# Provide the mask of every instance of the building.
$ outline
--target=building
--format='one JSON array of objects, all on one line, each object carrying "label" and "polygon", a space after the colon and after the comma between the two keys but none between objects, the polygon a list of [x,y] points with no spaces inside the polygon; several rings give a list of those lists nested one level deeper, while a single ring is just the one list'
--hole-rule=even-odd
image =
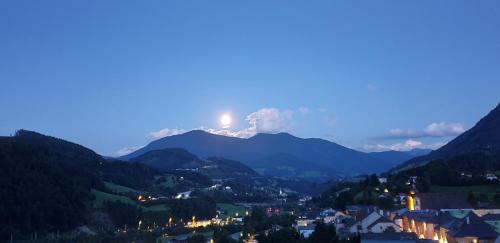
[{"label": "building", "polygon": [[343,230],[343,232],[353,235],[361,233],[380,233],[388,231],[397,232],[401,232],[401,227],[386,217],[374,211],[368,214],[363,217],[358,217],[358,220],[352,220],[348,223],[347,223],[345,227],[348,230]]},{"label": "building", "polygon": [[378,207],[374,206],[366,205],[347,205],[345,211],[348,216],[353,218],[357,221],[359,217],[363,217],[371,213],[379,210]]},{"label": "building", "polygon": [[385,242],[394,243],[414,243],[421,242],[419,243],[434,242],[433,240],[429,241],[419,239],[414,233],[401,233],[387,232],[385,233],[371,233],[361,234],[360,237],[361,239],[361,243],[387,243]]},{"label": "building", "polygon": [[370,232],[374,233],[393,232],[401,232],[401,227],[386,217],[381,217],[367,227],[369,233]]},{"label": "building", "polygon": [[311,225],[303,226],[297,226],[296,228],[297,232],[305,238],[307,238],[314,232],[316,225],[317,224],[309,224]]},{"label": "building", "polygon": [[299,234],[304,236],[304,238],[308,238],[314,231],[316,226],[316,219],[314,219],[307,217],[299,217],[293,226]]},{"label": "building", "polygon": [[454,215],[449,211],[427,210],[414,210],[404,214],[402,218],[402,225],[400,225],[404,232],[411,232],[416,234],[421,239],[438,240],[439,242],[476,243],[476,242],[491,243],[495,242],[499,235],[491,224],[487,223],[473,212],[470,211],[464,215]]},{"label": "building", "polygon": [[487,215],[483,215],[481,218],[483,221],[489,224],[494,228],[497,233],[500,233],[500,214],[485,214]]},{"label": "building", "polygon": [[334,210],[330,208],[325,210],[320,213],[320,218],[322,219],[323,223],[327,224],[334,223],[338,223],[343,219],[347,218],[347,214],[346,216],[343,212]]},{"label": "building", "polygon": [[345,226],[350,230],[348,230],[350,234],[368,233],[369,231],[368,226],[372,225],[375,222],[382,216],[376,212],[371,212],[363,217],[359,216],[357,218],[359,219],[354,219],[349,223]]},{"label": "building", "polygon": [[317,220],[314,219],[304,218],[300,218],[296,220],[296,225],[299,226],[306,226],[312,224]]},{"label": "building", "polygon": [[416,234],[419,238],[424,239],[432,239],[437,240],[444,237],[440,237],[439,229],[439,225],[444,224],[455,219],[449,213],[445,212],[445,213],[435,210],[413,210],[403,214],[400,227],[405,232],[411,232]]},{"label": "building", "polygon": [[185,191],[187,192],[182,192],[177,194],[175,197],[175,199],[186,199],[190,198],[191,192],[192,191]]},{"label": "building", "polygon": [[498,181],[498,178],[495,174],[491,173],[487,173],[485,176],[486,179],[490,181]]},{"label": "building", "polygon": [[457,193],[421,193],[417,194],[413,191],[408,195],[407,202],[407,207],[409,211],[416,210],[439,210],[443,211],[450,210],[458,210],[456,209],[465,210],[472,210],[472,207],[463,196]]},{"label": "building", "polygon": [[441,226],[439,230],[446,232],[446,235],[448,242],[456,242],[461,243],[474,242],[491,243],[495,242],[499,235],[492,226],[484,221],[474,213],[470,212],[467,216],[460,220],[457,220],[453,223]]}]

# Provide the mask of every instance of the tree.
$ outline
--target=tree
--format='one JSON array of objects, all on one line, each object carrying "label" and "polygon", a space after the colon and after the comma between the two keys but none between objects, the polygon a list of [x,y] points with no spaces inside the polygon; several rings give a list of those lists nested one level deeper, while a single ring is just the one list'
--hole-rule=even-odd
[{"label": "tree", "polygon": [[206,237],[204,235],[200,234],[195,234],[191,236],[187,239],[187,242],[190,243],[206,243],[207,241]]},{"label": "tree", "polygon": [[498,206],[500,206],[500,194],[498,191],[493,198],[493,202]]},{"label": "tree", "polygon": [[347,205],[353,202],[354,198],[350,191],[346,191],[341,193],[340,193],[335,201],[335,205],[336,207],[341,209],[345,209],[346,205]]},{"label": "tree", "polygon": [[470,202],[468,203],[475,207],[476,206],[478,201],[473,192],[471,191],[470,191],[467,197],[467,201]]},{"label": "tree", "polygon": [[378,206],[382,209],[391,209],[393,206],[393,198],[389,196],[385,196],[387,197],[379,197],[377,201],[377,206]]},{"label": "tree", "polygon": [[337,239],[336,234],[336,230],[333,226],[329,226],[325,224],[319,222],[316,226],[314,231],[308,239],[309,242],[314,243],[318,242],[327,243],[334,243],[338,242]]},{"label": "tree", "polygon": [[283,229],[271,232],[266,236],[267,235],[262,234],[257,237],[258,242],[267,243],[296,243],[300,242],[300,236],[296,230],[292,228],[283,228]]}]

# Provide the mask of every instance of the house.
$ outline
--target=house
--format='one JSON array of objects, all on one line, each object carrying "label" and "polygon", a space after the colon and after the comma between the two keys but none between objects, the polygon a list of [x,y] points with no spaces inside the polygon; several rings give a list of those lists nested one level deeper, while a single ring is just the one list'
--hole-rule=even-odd
[{"label": "house", "polygon": [[306,238],[307,238],[313,233],[316,226],[316,221],[317,220],[306,217],[304,217],[296,220],[296,222],[293,226],[297,231],[300,235],[302,235]]},{"label": "house", "polygon": [[336,212],[337,211],[331,208],[328,208],[320,212],[320,216],[322,216],[322,217],[328,214],[331,214]]},{"label": "house", "polygon": [[403,193],[398,193],[400,194],[397,194],[395,198],[394,197],[395,202],[400,204],[401,205],[406,205],[407,201],[407,199],[408,195]]},{"label": "house", "polygon": [[446,232],[447,236],[448,242],[474,242],[493,243],[497,239],[499,235],[492,226],[484,221],[474,213],[470,212],[467,216],[460,220],[457,220],[451,224],[443,225],[440,230]]},{"label": "house", "polygon": [[500,233],[500,214],[487,214],[481,217],[481,219],[485,222],[489,224],[494,228],[497,233]]},{"label": "house", "polygon": [[408,232],[416,233],[420,238],[425,239],[434,239],[439,238],[439,225],[455,220],[448,212],[441,212],[437,210],[413,210],[406,213],[402,215],[402,220],[397,222],[401,222],[401,225],[399,225],[403,231]]},{"label": "house", "polygon": [[182,192],[177,194],[175,197],[175,199],[186,199],[190,198],[191,192],[192,191],[185,191],[187,192]]},{"label": "house", "polygon": [[235,241],[239,241],[243,236],[243,232],[241,231],[234,233],[229,235],[230,238]]},{"label": "house", "polygon": [[371,213],[372,212],[378,211],[378,207],[374,206],[366,205],[347,205],[345,210],[346,214],[347,215],[355,219],[357,221],[360,216],[362,217],[367,215]]},{"label": "house", "polygon": [[298,204],[300,206],[302,206],[306,204],[306,202],[310,201],[311,199],[312,201],[312,197],[310,196],[305,196],[301,198],[300,197]]},{"label": "house", "polygon": [[232,220],[235,224],[243,224],[243,217],[241,216],[239,217],[233,217]]},{"label": "house", "polygon": [[296,225],[299,226],[306,226],[312,224],[316,221],[315,219],[305,218],[300,218],[296,220]]},{"label": "house", "polygon": [[272,224],[270,228],[264,231],[264,233],[266,236],[273,232],[276,232],[282,229],[283,229],[283,227],[279,225],[275,224]]},{"label": "house", "polygon": [[421,239],[438,240],[441,242],[468,242],[476,242],[493,243],[498,238],[498,234],[490,224],[485,222],[478,216],[474,212],[470,211],[460,218],[455,217],[448,211],[443,212],[435,210],[415,210],[404,213],[401,227],[404,232],[413,232]]},{"label": "house", "polygon": [[[371,233],[361,234],[360,237],[361,243],[383,243],[387,242],[392,243],[409,243],[424,242],[426,241],[419,240],[419,238],[413,233],[404,232],[406,233],[385,232],[387,233]],[[435,241],[430,241],[433,242]]]},{"label": "house", "polygon": [[498,181],[498,178],[495,174],[491,173],[487,173],[485,176],[486,179],[490,181]]},{"label": "house", "polygon": [[360,235],[361,241],[363,243],[383,243],[387,242],[392,243],[437,243],[437,241],[433,240],[420,239],[413,233],[404,232],[400,233],[391,232],[387,232],[385,233],[372,233],[362,234]]},{"label": "house", "polygon": [[208,188],[208,190],[217,190],[222,187],[222,184],[217,184],[217,183],[213,185]]},{"label": "house", "polygon": [[444,211],[448,210],[463,209],[461,210],[467,209],[471,211],[472,207],[463,196],[457,193],[419,193],[417,194],[413,192],[408,196],[407,205],[409,210],[439,210]]},{"label": "house", "polygon": [[371,232],[376,233],[380,233],[385,231],[390,230],[397,232],[401,232],[401,227],[389,219],[374,211],[368,214],[363,217],[358,217],[358,220],[353,220],[346,225],[350,234],[367,233]]},{"label": "house", "polygon": [[332,209],[329,209],[325,210],[320,213],[320,217],[323,221],[326,224],[335,223],[339,223],[339,221],[347,217],[344,213],[340,211],[336,211]]},{"label": "house", "polygon": [[296,228],[297,232],[305,238],[307,238],[314,232],[316,225],[317,224],[309,224],[311,225],[303,226],[296,226]]},{"label": "house", "polygon": [[374,222],[367,227],[368,231],[374,233],[393,232],[401,232],[401,227],[394,222],[387,218],[382,216]]}]

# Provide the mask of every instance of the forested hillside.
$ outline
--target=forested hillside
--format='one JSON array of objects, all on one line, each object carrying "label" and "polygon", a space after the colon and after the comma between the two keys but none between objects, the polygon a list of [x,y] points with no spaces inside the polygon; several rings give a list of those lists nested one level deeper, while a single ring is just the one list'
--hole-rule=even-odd
[{"label": "forested hillside", "polygon": [[12,236],[22,235],[26,237],[34,237],[49,232],[57,232],[71,229],[87,220],[88,202],[94,198],[90,189],[105,190],[104,180],[137,188],[145,187],[151,184],[153,177],[159,172],[144,165],[136,163],[126,163],[115,161],[107,161],[92,151],[82,146],[59,139],[20,129],[13,137],[0,137],[0,191],[2,198],[0,205],[0,239],[6,239]]}]

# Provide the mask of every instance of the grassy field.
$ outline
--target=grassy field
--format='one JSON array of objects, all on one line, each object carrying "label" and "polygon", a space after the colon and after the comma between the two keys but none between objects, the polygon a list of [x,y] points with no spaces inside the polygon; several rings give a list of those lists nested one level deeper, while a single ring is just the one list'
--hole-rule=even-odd
[{"label": "grassy field", "polygon": [[319,171],[304,171],[298,175],[300,176],[298,177],[305,178],[314,178],[326,176],[326,173]]},{"label": "grassy field", "polygon": [[137,190],[127,187],[115,184],[111,182],[104,182],[105,186],[112,191],[116,193],[126,193],[130,192],[135,193],[140,193]]},{"label": "grassy field", "polygon": [[[190,234],[179,235],[173,236],[161,237],[156,240],[159,240],[161,242],[167,242],[171,241],[175,239],[180,239],[184,240],[186,238],[193,236],[193,233],[188,233]],[[208,231],[204,232],[197,232],[200,234],[204,235],[206,239],[212,239],[213,237],[214,231]]]},{"label": "grassy field", "polygon": [[432,186],[431,189],[432,192],[455,192],[460,193],[466,196],[472,191],[476,196],[479,194],[486,194],[490,199],[498,192],[500,192],[500,185],[486,185],[482,186],[462,186],[458,187],[444,186]]},{"label": "grassy field", "polygon": [[123,203],[139,206],[135,201],[127,197],[108,193],[96,190],[92,190],[92,194],[95,196],[94,205],[94,206],[99,207],[101,207],[105,201],[119,201]]},{"label": "grassy field", "polygon": [[[354,195],[354,200],[361,200],[363,197],[363,191],[361,191]],[[373,200],[377,200],[377,199],[380,194],[379,192],[372,190],[372,195],[371,195]]]},{"label": "grassy field", "polygon": [[164,204],[157,204],[159,205],[150,206],[145,208],[146,211],[169,211],[169,208]]},{"label": "grassy field", "polygon": [[[168,188],[171,188],[175,186],[177,184],[177,180],[175,176],[167,174],[168,175],[161,176],[166,180],[158,185]],[[156,179],[159,179],[159,177],[156,177]]]},{"label": "grassy field", "polygon": [[235,217],[235,216],[237,212],[240,216],[244,216],[246,211],[247,210],[243,207],[238,206],[231,204],[221,203],[217,203],[217,209],[222,211],[221,215],[219,215],[219,217],[225,219],[223,218],[230,217]]},{"label": "grassy field", "polygon": [[92,190],[92,194],[95,196],[95,200],[93,202],[94,207],[102,207],[103,203],[106,201],[119,201],[123,203],[134,205],[141,208],[145,211],[168,211],[169,209],[166,205],[162,204],[146,207],[140,205],[135,201],[127,197],[108,193],[96,190]]}]

